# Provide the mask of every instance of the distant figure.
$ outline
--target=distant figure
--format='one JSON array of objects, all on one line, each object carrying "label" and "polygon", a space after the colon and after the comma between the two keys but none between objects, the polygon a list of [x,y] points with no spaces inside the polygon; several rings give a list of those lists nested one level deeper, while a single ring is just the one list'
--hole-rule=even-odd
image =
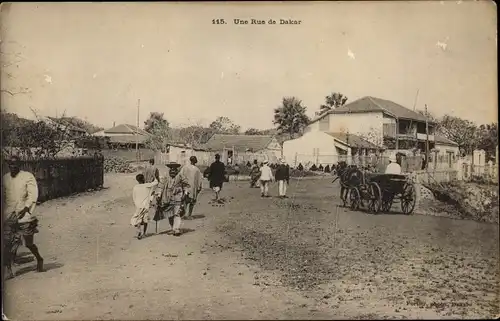
[{"label": "distant figure", "polygon": [[425,154],[423,154],[422,157],[422,165],[421,170],[425,170],[427,166],[427,162]]},{"label": "distant figure", "polygon": [[387,166],[385,172],[385,174],[395,174],[400,175],[402,172],[401,167],[397,162],[396,156],[392,155],[391,157],[390,155],[389,162],[390,162]]},{"label": "distant figure", "polygon": [[269,182],[274,181],[274,177],[271,169],[268,165],[268,161],[267,160],[263,162],[263,166],[261,168],[261,173],[259,181],[260,181],[261,191],[261,197],[269,197],[268,190],[269,192]]},{"label": "distant figure", "polygon": [[[141,239],[142,237],[146,235],[149,219],[149,214],[150,206],[152,198],[152,194],[153,188],[159,183],[155,179],[153,182],[147,183],[145,181],[144,174],[138,174],[136,177],[138,184],[135,185],[133,189],[133,201],[135,205],[136,209],[134,214],[131,219],[131,225],[137,228],[137,239]],[[143,228],[143,232],[141,232],[141,225]]]},{"label": "distant figure", "polygon": [[191,162],[180,169],[179,175],[183,176],[189,185],[186,196],[185,201],[187,215],[185,219],[190,221],[192,218],[192,213],[197,200],[198,195],[202,188],[202,174],[197,166],[197,160],[196,156],[191,156],[189,160]]},{"label": "distant figure", "polygon": [[278,167],[276,171],[275,178],[278,183],[279,197],[282,198],[287,198],[286,193],[287,189],[287,185],[289,185],[289,181],[290,177],[289,167],[286,163],[284,159],[280,159],[281,164]]},{"label": "distant figure", "polygon": [[299,171],[303,171],[304,168],[302,164],[300,162],[297,168]]},{"label": "distant figure", "polygon": [[330,173],[331,171],[329,164],[328,166],[327,164],[324,170],[325,173]]},{"label": "distant figure", "polygon": [[38,188],[36,180],[33,174],[29,172],[21,170],[18,164],[19,157],[13,156],[8,162],[9,172],[3,176],[3,182],[4,200],[5,204],[4,211],[3,233],[4,241],[3,255],[8,275],[7,278],[15,277],[12,271],[12,263],[15,258],[18,247],[22,244],[21,235],[24,240],[25,245],[35,257],[37,261],[37,272],[44,272],[43,259],[39,252],[38,248],[34,243],[34,234],[38,233],[38,219],[33,214],[38,197]]},{"label": "distant figure", "polygon": [[319,171],[324,171],[324,169],[321,163],[320,166],[318,168]]},{"label": "distant figure", "polygon": [[149,163],[144,170],[143,174],[145,181],[145,183],[150,183],[156,180],[157,181],[159,182],[160,178],[159,175],[159,171],[157,167],[155,165],[155,160],[150,158]]},{"label": "distant figure", "polygon": [[210,183],[210,188],[212,188],[215,193],[215,200],[220,203],[222,202],[219,197],[223,184],[225,180],[225,176],[226,172],[224,164],[220,160],[220,154],[215,154],[215,160],[208,169],[208,179]]},{"label": "distant figure", "polygon": [[254,159],[253,163],[252,167],[251,165],[250,176],[251,179],[250,186],[252,188],[256,187],[256,184],[260,177],[260,168],[256,159],[255,161]]}]

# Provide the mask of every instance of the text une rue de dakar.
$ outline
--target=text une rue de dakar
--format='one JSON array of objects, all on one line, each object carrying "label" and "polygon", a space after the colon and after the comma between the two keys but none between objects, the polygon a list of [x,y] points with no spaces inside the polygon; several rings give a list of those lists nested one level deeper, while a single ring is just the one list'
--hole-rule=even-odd
[{"label": "text une rue de dakar", "polygon": [[[253,19],[232,19],[233,24],[238,25],[277,25],[277,24],[282,25],[300,25],[302,21],[301,20],[287,19],[271,19],[267,20],[255,19],[251,18]],[[213,19],[211,24],[226,24],[226,21],[223,19]]]}]

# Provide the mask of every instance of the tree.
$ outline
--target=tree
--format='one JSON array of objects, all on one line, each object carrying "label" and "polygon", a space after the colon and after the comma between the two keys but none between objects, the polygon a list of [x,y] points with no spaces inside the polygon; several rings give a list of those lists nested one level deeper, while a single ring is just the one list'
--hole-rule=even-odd
[{"label": "tree", "polygon": [[496,151],[496,147],[498,144],[498,123],[490,123],[492,124],[480,125],[477,132],[477,139],[478,141],[477,148],[485,150],[486,154],[488,159],[494,156]]},{"label": "tree", "polygon": [[4,155],[10,155],[13,151],[13,147],[25,155],[37,158],[50,157],[55,157],[62,150],[69,146],[71,147],[72,139],[68,126],[58,123],[47,124],[43,119],[39,118],[35,111],[32,110],[38,120],[34,121],[21,118],[14,114],[10,113],[1,113],[2,130],[1,134]]},{"label": "tree", "polygon": [[262,135],[260,130],[254,128],[250,128],[248,129],[243,133],[246,135]]},{"label": "tree", "polygon": [[207,142],[214,133],[214,129],[204,127],[200,125],[191,125],[191,126],[180,128],[178,134],[178,141],[186,143],[192,146],[198,146]]},{"label": "tree", "polygon": [[328,111],[342,106],[347,102],[348,98],[342,94],[334,92],[334,93],[329,94],[331,95],[325,97],[325,104],[320,105],[320,111],[316,114],[322,114]]},{"label": "tree", "polygon": [[169,142],[170,138],[170,130],[168,121],[163,117],[164,113],[155,112],[151,112],[148,119],[145,121],[145,125],[144,130],[151,134],[146,140],[145,145],[149,148],[156,151],[159,150],[164,150]]},{"label": "tree", "polygon": [[[12,80],[16,78],[14,75],[16,70],[25,59],[19,51],[20,44],[15,41],[7,41],[4,39],[0,39],[0,47],[1,79],[2,77],[0,92],[3,94],[7,94],[11,96],[15,96],[19,94],[25,94],[30,93],[30,89],[26,87],[12,86]],[[3,38],[5,34],[5,29],[3,25],[8,17],[12,3],[0,3],[0,19],[2,22],[0,32]]]},{"label": "tree", "polygon": [[223,116],[219,116],[216,120],[211,123],[209,127],[210,129],[214,130],[215,133],[224,134],[239,134],[240,130],[241,130],[241,126],[237,125],[231,120],[227,117]]},{"label": "tree", "polygon": [[461,152],[467,154],[472,154],[473,150],[478,146],[478,128],[473,122],[456,117],[455,116],[445,115],[439,122],[438,133],[451,140],[457,143]]},{"label": "tree", "polygon": [[274,110],[274,119],[273,123],[277,126],[278,133],[283,134],[288,134],[291,139],[297,134],[302,132],[309,122],[309,118],[306,114],[307,107],[302,106],[302,101],[295,97],[284,97],[282,101],[282,105]]},{"label": "tree", "polygon": [[60,119],[76,127],[83,129],[87,131],[87,133],[92,134],[99,131],[105,129],[103,128],[95,125],[85,120],[80,119],[76,117],[61,117]]}]

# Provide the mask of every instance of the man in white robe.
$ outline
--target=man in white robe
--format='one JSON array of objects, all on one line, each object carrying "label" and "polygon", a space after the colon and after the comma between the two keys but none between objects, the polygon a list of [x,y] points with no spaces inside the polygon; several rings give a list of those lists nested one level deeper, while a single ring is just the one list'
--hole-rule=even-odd
[{"label": "man in white robe", "polygon": [[185,200],[185,203],[187,215],[185,218],[187,220],[192,220],[192,213],[197,200],[198,195],[202,188],[202,180],[203,176],[201,172],[197,166],[197,160],[196,156],[190,156],[190,163],[183,166],[180,171],[179,174],[186,180],[189,185],[189,189],[187,189]]},{"label": "man in white robe", "polygon": [[9,278],[15,276],[12,272],[12,264],[18,248],[21,243],[21,235],[24,240],[25,245],[35,257],[37,261],[37,272],[43,272],[43,259],[39,252],[38,248],[34,243],[34,234],[38,233],[38,219],[33,215],[38,197],[38,187],[34,175],[26,171],[20,170],[18,157],[13,157],[8,161],[9,169],[9,173],[5,174],[3,178],[3,186],[5,206],[4,211],[4,257],[8,275]]}]

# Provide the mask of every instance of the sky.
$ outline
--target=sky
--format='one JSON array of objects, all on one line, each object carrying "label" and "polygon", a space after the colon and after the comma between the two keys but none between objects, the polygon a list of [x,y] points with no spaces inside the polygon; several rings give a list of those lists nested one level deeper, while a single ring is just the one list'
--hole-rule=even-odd
[{"label": "sky", "polygon": [[[366,95],[391,100],[409,108],[423,109],[426,103],[430,112],[438,116],[449,114],[481,123],[497,122],[498,115],[496,6],[491,1],[356,2],[275,3],[13,3],[2,9],[1,42],[2,64],[15,63],[2,69],[1,87],[12,92],[28,87],[27,93],[12,95],[2,92],[2,109],[33,119],[33,112],[47,116],[76,116],[106,128],[122,123],[135,124],[139,98],[141,127],[150,112],[159,110],[172,125],[207,124],[218,116],[226,116],[244,128],[272,128],[273,109],[279,106],[284,96],[297,96],[307,108],[309,116],[313,116],[330,92],[341,92],[353,101]],[[232,19],[276,20],[278,24],[252,25],[235,25]],[[280,19],[301,20],[300,24],[280,25]],[[213,24],[212,19],[225,19],[226,25]]]}]

